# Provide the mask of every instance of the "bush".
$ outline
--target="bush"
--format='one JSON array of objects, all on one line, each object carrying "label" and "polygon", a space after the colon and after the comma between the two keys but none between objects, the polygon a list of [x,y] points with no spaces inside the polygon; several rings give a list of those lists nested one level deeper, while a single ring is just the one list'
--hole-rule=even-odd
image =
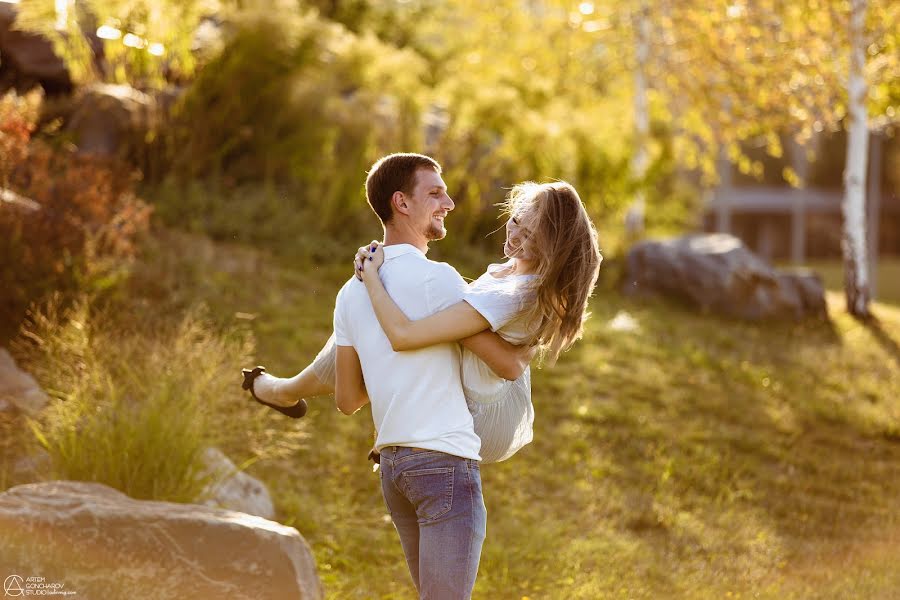
[{"label": "bush", "polygon": [[146,196],[154,205],[156,214],[165,224],[194,233],[205,235],[216,241],[239,242],[269,249],[276,255],[288,258],[300,265],[312,260],[329,259],[347,254],[349,248],[355,248],[378,234],[376,217],[368,209],[363,199],[358,199],[359,214],[344,219],[339,228],[335,227],[330,235],[322,235],[322,225],[315,207],[303,206],[296,196],[285,190],[258,185],[243,185],[230,189],[198,182],[182,183],[170,178],[146,192]]},{"label": "bush", "polygon": [[182,182],[198,179],[212,180],[232,189],[247,183],[262,182],[285,191],[285,196],[293,200],[288,209],[315,206],[318,227],[333,228],[346,218],[367,211],[362,188],[366,170],[380,154],[417,145],[420,106],[417,96],[423,62],[411,53],[389,48],[371,36],[357,36],[314,15],[280,14],[276,17],[255,15],[238,20],[234,34],[221,53],[204,68],[175,108],[171,133],[171,169]]},{"label": "bush", "polygon": [[609,134],[611,116],[600,107],[590,110],[576,110],[570,101],[563,99],[539,103],[530,101],[527,95],[513,85],[496,82],[485,85],[464,73],[437,85],[437,94],[446,101],[444,116],[446,123],[431,144],[433,154],[444,167],[444,178],[457,205],[453,217],[454,235],[443,243],[457,248],[481,241],[501,225],[495,205],[503,200],[507,190],[517,183],[528,180],[538,181],[565,180],[573,184],[599,227],[614,214],[629,201],[633,190],[629,168],[630,148],[620,135],[615,139]]},{"label": "bush", "polygon": [[70,296],[80,289],[109,285],[124,270],[135,251],[134,239],[148,226],[150,208],[133,194],[136,176],[121,163],[77,154],[65,147],[58,148],[32,137],[39,98],[33,97],[24,99],[13,94],[0,98],[0,186],[38,203],[41,209],[31,212],[0,202],[0,251],[5,263],[0,279],[4,293],[0,302],[0,339],[6,339],[18,326],[28,305],[57,292]]},{"label": "bush", "polygon": [[14,351],[49,393],[56,398],[31,427],[52,458],[54,477],[101,482],[136,498],[191,502],[197,499],[208,481],[201,474],[203,449],[229,441],[244,439],[243,448],[259,446],[262,414],[246,411],[247,402],[238,386],[237,364],[250,364],[252,337],[243,329],[220,330],[213,326],[202,307],[193,307],[179,321],[141,320],[137,314],[100,310],[82,298],[65,310],[57,298],[40,310],[32,312],[23,335],[15,341]]},{"label": "bush", "polygon": [[500,242],[485,238],[501,224],[495,206],[514,183],[566,179],[576,187],[601,230],[602,242],[609,224],[617,224],[639,188],[647,195],[648,225],[659,217],[667,228],[689,219],[690,191],[674,188],[676,173],[668,131],[654,131],[654,162],[643,181],[635,181],[631,173],[630,83],[627,77],[612,74],[606,91],[556,94],[551,80],[520,69],[469,68],[459,57],[430,57],[412,46],[400,50],[365,33],[353,33],[314,14],[300,15],[287,12],[275,18],[256,15],[233,21],[235,29],[224,50],[201,71],[176,108],[175,128],[165,136],[172,142],[172,177],[152,193],[167,223],[260,244],[291,254],[317,253],[317,247],[305,248],[301,238],[312,228],[345,243],[377,235],[378,222],[365,205],[363,187],[366,169],[379,157],[393,151],[420,151],[436,157],[457,206],[450,223],[452,234],[440,246],[456,254],[472,247],[499,249]]}]

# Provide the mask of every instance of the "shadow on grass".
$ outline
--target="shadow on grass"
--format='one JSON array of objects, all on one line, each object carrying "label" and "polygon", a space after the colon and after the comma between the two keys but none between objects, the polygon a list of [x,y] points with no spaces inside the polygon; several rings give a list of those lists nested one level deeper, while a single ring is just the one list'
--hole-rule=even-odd
[{"label": "shadow on grass", "polygon": [[[558,500],[604,527],[560,521],[574,540],[598,539],[639,548],[631,566],[652,576],[639,584],[652,591],[685,585],[685,597],[691,597],[690,581],[711,570],[725,574],[738,588],[749,589],[780,576],[786,567],[823,557],[829,560],[843,543],[869,544],[881,523],[897,519],[896,500],[900,493],[896,478],[900,448],[857,426],[848,403],[860,396],[860,383],[840,374],[866,372],[869,358],[857,352],[861,339],[840,333],[847,316],[837,313],[831,321],[748,323],[698,313],[679,304],[651,298],[624,298],[614,293],[600,296],[592,305],[593,317],[585,337],[556,368],[536,376],[535,405],[542,412],[536,424],[534,451],[555,457],[556,470],[529,475],[541,490],[568,490]],[[640,327],[630,332],[614,332],[607,323],[621,310],[633,316]],[[865,391],[890,401],[887,385]],[[583,496],[570,494],[573,487],[588,492]]]},{"label": "shadow on grass", "polygon": [[887,355],[891,357],[896,365],[900,368],[900,344],[891,337],[877,317],[873,315],[870,319],[864,322],[864,324]]}]

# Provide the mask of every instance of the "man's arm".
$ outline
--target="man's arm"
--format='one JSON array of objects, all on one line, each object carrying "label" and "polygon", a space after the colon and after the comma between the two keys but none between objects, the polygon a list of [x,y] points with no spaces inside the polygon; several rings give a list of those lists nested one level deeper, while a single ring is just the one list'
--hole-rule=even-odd
[{"label": "man's arm", "polygon": [[483,331],[479,333],[464,339],[460,343],[475,354],[488,365],[495,374],[504,379],[513,381],[521,376],[535,354],[537,347],[517,346],[506,341],[496,333],[489,331]]},{"label": "man's arm", "polygon": [[344,414],[351,415],[369,402],[358,355],[352,346],[337,346],[336,362],[335,397],[336,406]]}]

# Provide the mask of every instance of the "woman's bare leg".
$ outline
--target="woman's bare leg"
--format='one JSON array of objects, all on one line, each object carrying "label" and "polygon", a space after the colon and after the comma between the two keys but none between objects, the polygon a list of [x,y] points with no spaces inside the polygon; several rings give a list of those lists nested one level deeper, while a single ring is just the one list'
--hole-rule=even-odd
[{"label": "woman's bare leg", "polygon": [[253,381],[253,392],[262,400],[278,406],[293,406],[302,398],[332,394],[334,390],[334,368],[336,351],[333,333],[313,362],[292,378],[279,378],[264,372]]}]

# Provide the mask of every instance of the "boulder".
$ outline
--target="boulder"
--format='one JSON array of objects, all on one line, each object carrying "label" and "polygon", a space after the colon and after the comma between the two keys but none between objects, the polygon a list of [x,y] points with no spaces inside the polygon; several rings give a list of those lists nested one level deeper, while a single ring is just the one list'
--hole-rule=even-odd
[{"label": "boulder", "polygon": [[0,94],[11,87],[20,92],[27,91],[39,83],[48,94],[68,93],[72,90],[73,84],[64,62],[54,51],[51,42],[43,36],[16,30],[14,24],[17,13],[15,5],[0,2]]},{"label": "boulder", "polygon": [[827,305],[825,299],[825,293],[823,281],[819,275],[809,269],[797,269],[779,272],[779,279],[782,285],[795,291],[803,307],[804,314],[827,317]]},{"label": "boulder", "polygon": [[628,252],[623,291],[632,294],[660,294],[681,299],[702,310],[748,320],[815,317],[826,317],[824,288],[818,276],[811,272],[795,273],[780,273],[751,251],[736,237],[726,234],[695,234],[664,240],[649,240],[638,243]]},{"label": "boulder", "polygon": [[203,457],[204,467],[203,476],[210,476],[212,480],[203,493],[204,505],[234,510],[270,519],[274,518],[275,514],[273,502],[267,489],[263,483],[238,469],[226,455],[216,448],[207,448]]},{"label": "boulder", "polygon": [[6,349],[0,348],[0,406],[14,406],[17,410],[30,416],[35,416],[45,407],[49,399],[47,395],[40,387],[31,375],[19,369],[12,357]]},{"label": "boulder", "polygon": [[144,144],[147,134],[155,127],[156,117],[156,103],[152,97],[127,85],[101,84],[95,84],[84,87],[73,101],[65,127],[72,134],[79,152],[105,156],[115,156],[130,157]]},{"label": "boulder", "polygon": [[254,600],[321,599],[323,594],[311,550],[296,529],[243,513],[189,504],[136,500],[97,482],[55,481],[15,486],[0,495],[0,575],[25,590],[30,583],[74,594],[76,598],[109,600],[143,598],[221,598]]}]

